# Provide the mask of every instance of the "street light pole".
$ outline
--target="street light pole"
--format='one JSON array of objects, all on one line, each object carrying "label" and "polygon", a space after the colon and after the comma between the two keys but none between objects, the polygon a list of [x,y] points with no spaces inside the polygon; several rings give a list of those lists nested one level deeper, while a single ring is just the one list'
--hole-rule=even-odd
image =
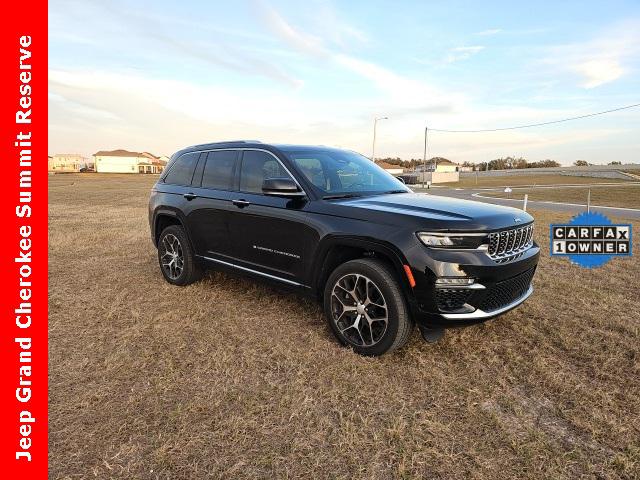
[{"label": "street light pole", "polygon": [[422,178],[423,190],[425,186],[426,168],[427,144],[428,127],[425,127],[424,145],[423,166],[423,174]]},{"label": "street light pole", "polygon": [[373,138],[372,151],[372,155],[371,160],[375,162],[375,150],[376,134],[376,130],[377,122],[380,120],[385,120],[389,118],[387,117],[380,117],[378,118],[374,118]]}]

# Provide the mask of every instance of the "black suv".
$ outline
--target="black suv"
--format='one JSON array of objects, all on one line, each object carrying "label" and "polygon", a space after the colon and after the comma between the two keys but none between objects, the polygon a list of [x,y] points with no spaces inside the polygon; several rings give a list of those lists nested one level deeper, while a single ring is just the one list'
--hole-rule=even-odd
[{"label": "black suv", "polygon": [[248,274],[321,298],[327,320],[338,339],[364,355],[379,355],[404,345],[416,323],[427,340],[437,340],[447,327],[468,325],[495,317],[519,305],[532,294],[531,284],[540,251],[533,239],[533,218],[522,210],[433,195],[417,194],[368,159],[351,151],[318,146],[270,145],[254,141],[236,141],[193,146],[175,153],[151,193],[148,218],[162,273],[170,284],[186,285],[199,279],[205,267],[213,267]]}]

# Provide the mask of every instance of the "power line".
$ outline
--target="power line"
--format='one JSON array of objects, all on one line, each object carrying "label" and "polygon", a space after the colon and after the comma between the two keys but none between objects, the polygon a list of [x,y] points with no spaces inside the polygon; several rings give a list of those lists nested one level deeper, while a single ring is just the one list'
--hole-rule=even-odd
[{"label": "power line", "polygon": [[609,110],[578,116],[557,120],[539,123],[508,127],[490,129],[468,130],[459,130],[437,129],[428,127],[428,130],[432,131],[448,133],[471,133],[492,132],[499,131],[520,129],[541,126],[560,123],[601,115],[632,108],[639,107],[640,103],[637,104],[629,105]]}]

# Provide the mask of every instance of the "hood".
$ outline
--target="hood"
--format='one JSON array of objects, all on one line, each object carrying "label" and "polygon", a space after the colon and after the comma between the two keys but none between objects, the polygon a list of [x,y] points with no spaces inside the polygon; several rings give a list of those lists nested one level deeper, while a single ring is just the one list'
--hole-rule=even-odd
[{"label": "hood", "polygon": [[[478,230],[482,231],[499,229],[527,224],[533,221],[533,217],[527,213],[519,209],[481,202],[427,194],[408,193],[379,195],[333,201],[351,209],[363,209],[359,212],[353,211],[354,216],[367,218],[367,211],[389,214],[393,219],[396,215],[411,216],[425,227],[438,231],[469,231]],[[386,223],[394,223],[392,219],[387,219]]]}]

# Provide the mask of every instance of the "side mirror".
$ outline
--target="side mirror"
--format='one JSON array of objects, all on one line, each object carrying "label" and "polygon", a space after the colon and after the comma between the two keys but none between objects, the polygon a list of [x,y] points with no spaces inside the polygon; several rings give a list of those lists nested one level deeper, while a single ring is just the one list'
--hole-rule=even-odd
[{"label": "side mirror", "polygon": [[264,180],[262,187],[262,190],[265,195],[279,196],[289,198],[297,198],[305,196],[305,193],[301,190],[293,179],[289,178],[269,178]]}]

